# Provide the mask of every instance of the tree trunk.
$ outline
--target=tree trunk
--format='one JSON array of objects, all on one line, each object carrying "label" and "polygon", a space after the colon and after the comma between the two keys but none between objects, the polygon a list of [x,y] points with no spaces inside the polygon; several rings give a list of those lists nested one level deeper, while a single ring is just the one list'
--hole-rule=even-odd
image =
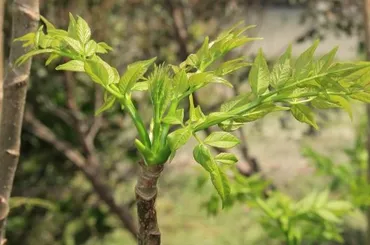
[{"label": "tree trunk", "polygon": [[145,166],[143,162],[140,162],[140,172],[135,190],[136,194],[138,216],[139,220],[139,224],[138,245],[161,245],[161,234],[158,226],[156,209],[155,207],[155,203],[157,195],[157,182],[164,167],[163,165]]},{"label": "tree trunk", "polygon": [[[364,28],[365,38],[366,56],[367,60],[370,60],[370,0],[364,0],[363,2],[364,16]],[[370,183],[370,106],[368,103],[366,106],[367,118],[368,118],[367,127],[367,146],[368,158],[367,175],[368,183]],[[367,226],[366,241],[366,245],[370,245],[370,208],[367,208],[367,213],[366,211],[367,219]]]},{"label": "tree trunk", "polygon": [[[31,64],[31,60],[18,67],[14,65],[16,59],[25,53],[25,51],[20,42],[13,42],[11,46],[9,61],[7,68],[7,74],[3,86],[3,96],[2,114],[0,126],[0,196],[4,198],[7,203],[12,189],[13,181],[19,158],[20,152],[20,140],[24,109],[30,68]],[[13,39],[37,30],[39,19],[39,0],[14,0],[13,5],[13,11],[12,38]],[[5,218],[0,221],[0,244],[4,244],[5,224]]]},{"label": "tree trunk", "polygon": [[1,117],[1,112],[3,93],[3,88],[2,90],[3,85],[4,71],[3,73],[4,65],[4,52],[3,48],[4,44],[3,32],[4,28],[5,6],[5,2],[4,0],[0,0],[0,119]]}]

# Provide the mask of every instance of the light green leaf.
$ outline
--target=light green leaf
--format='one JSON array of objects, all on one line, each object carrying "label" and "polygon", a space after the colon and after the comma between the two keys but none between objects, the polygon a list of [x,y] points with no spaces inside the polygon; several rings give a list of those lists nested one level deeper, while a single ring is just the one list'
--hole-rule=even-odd
[{"label": "light green leaf", "polygon": [[70,37],[63,37],[63,39],[75,52],[79,54],[83,54],[84,53],[84,49],[80,42]]},{"label": "light green leaf", "polygon": [[190,76],[189,79],[189,86],[192,87],[202,87],[210,83],[221,83],[226,85],[230,87],[233,87],[232,84],[223,78],[215,75],[211,72],[204,72],[200,73],[196,73]]},{"label": "light green leaf", "polygon": [[97,46],[96,53],[104,53],[102,54],[109,53],[107,52],[113,50],[113,48],[104,42],[101,42],[97,43]]},{"label": "light green leaf", "polygon": [[221,148],[231,148],[240,143],[240,140],[235,136],[229,133],[225,132],[212,132],[204,141],[204,143],[211,146]]},{"label": "light green leaf", "polygon": [[167,138],[171,151],[174,152],[182,146],[189,140],[192,135],[192,130],[188,127],[184,127],[186,128],[181,128],[169,134]]},{"label": "light green leaf", "polygon": [[313,114],[310,108],[305,105],[301,104],[291,105],[291,110],[292,114],[298,121],[306,123],[311,125],[316,129],[318,129],[318,126],[316,122]]},{"label": "light green leaf", "polygon": [[234,115],[231,114],[226,112],[213,112],[215,113],[211,113],[204,118],[201,122],[194,126],[194,130],[197,131],[216,125],[228,119],[233,117]]},{"label": "light green leaf", "polygon": [[315,51],[316,50],[319,43],[319,42],[317,39],[313,44],[312,46],[311,46],[300,55],[297,59],[295,65],[295,78],[299,80],[306,77],[312,69],[313,56]]},{"label": "light green leaf", "polygon": [[210,173],[212,182],[216,189],[223,202],[222,203],[223,208],[225,204],[225,203],[229,198],[231,190],[229,184],[229,182],[226,175],[222,170],[222,169],[217,166],[217,169],[215,170]]},{"label": "light green leaf", "polygon": [[41,49],[39,50],[33,50],[29,52],[18,58],[15,62],[16,65],[21,65],[33,56],[44,53],[50,53],[55,51],[52,49]]},{"label": "light green leaf", "polygon": [[35,35],[35,33],[33,32],[29,33],[28,33],[23,36],[19,37],[14,39],[14,42],[18,41],[23,42],[24,42],[22,46],[22,47],[26,47],[34,45]]},{"label": "light green leaf", "polygon": [[327,71],[327,70],[331,65],[332,64],[336,54],[338,50],[338,47],[335,47],[328,53],[322,56],[315,64],[315,74],[319,74]]},{"label": "light green leaf", "polygon": [[148,90],[148,88],[149,86],[147,81],[143,81],[145,82],[140,82],[134,83],[136,84],[132,87],[132,91],[144,91]]},{"label": "light green leaf", "polygon": [[353,99],[367,103],[370,103],[370,93],[364,92],[359,92],[352,94],[349,96]]},{"label": "light green leaf", "polygon": [[84,49],[85,56],[91,56],[95,54],[97,49],[97,43],[93,40],[91,40],[87,42]]},{"label": "light green leaf", "polygon": [[143,78],[143,76],[156,59],[157,58],[153,58],[148,60],[138,61],[127,66],[127,70],[126,71],[121,78],[119,82],[119,86],[121,93],[125,94],[129,92],[135,83],[139,80]]},{"label": "light green leaf", "polygon": [[325,220],[333,223],[340,223],[342,222],[341,219],[338,218],[335,214],[328,210],[322,209],[316,211],[317,215],[318,215]]},{"label": "light green leaf", "polygon": [[49,58],[46,60],[45,64],[46,66],[50,64],[50,63],[56,59],[61,57],[61,56],[55,53],[51,53],[53,54],[50,54]]},{"label": "light green leaf", "polygon": [[162,120],[162,122],[172,125],[181,124],[183,123],[184,115],[184,109],[179,109],[174,112],[176,113],[166,115]]},{"label": "light green leaf", "polygon": [[269,113],[278,111],[289,110],[289,108],[287,107],[278,106],[272,103],[267,103],[269,104],[264,104],[253,109],[249,111],[243,115],[238,117],[235,117],[234,120],[235,122],[239,122],[244,123],[254,121],[263,117]]},{"label": "light green leaf", "polygon": [[108,84],[109,78],[109,73],[106,67],[103,63],[95,61],[90,60],[86,60],[88,61],[85,61],[84,66],[85,72],[90,76],[93,81],[104,86],[105,86]]},{"label": "light green leaf", "polygon": [[215,74],[215,75],[219,76],[223,76],[231,73],[244,67],[253,65],[251,64],[253,63],[245,62],[243,58],[239,58],[235,59],[222,63],[220,67],[216,69]]},{"label": "light green leaf", "polygon": [[44,16],[40,15],[40,18],[45,25],[47,29],[47,31],[49,31],[53,29],[56,29],[54,25],[45,18]]},{"label": "light green leaf", "polygon": [[327,203],[329,199],[329,192],[330,191],[326,190],[322,192],[317,195],[316,198],[314,205],[314,208],[319,209],[320,209],[327,204]]},{"label": "light green leaf", "polygon": [[252,66],[252,68],[249,74],[248,80],[254,94],[257,95],[262,95],[267,89],[269,85],[269,81],[270,77],[269,71],[266,60],[265,59],[262,50],[260,49],[256,58]]},{"label": "light green leaf", "polygon": [[216,169],[217,167],[217,166],[213,160],[210,150],[204,145],[202,144],[198,144],[193,150],[193,156],[197,163],[199,163],[206,171],[210,173]]},{"label": "light green leaf", "polygon": [[350,202],[341,200],[335,200],[327,203],[326,208],[331,211],[335,213],[343,213],[351,211],[353,209],[353,205]]},{"label": "light green leaf", "polygon": [[292,49],[290,45],[289,47],[286,51],[278,60],[273,67],[272,71],[270,75],[271,85],[274,88],[279,88],[285,84],[290,78],[292,74],[291,60],[291,51]]},{"label": "light green leaf", "polygon": [[198,56],[195,54],[190,54],[185,61],[180,64],[180,68],[186,68],[187,65],[193,67],[198,67],[199,65],[199,61],[200,63]]},{"label": "light green leaf", "polygon": [[173,87],[174,91],[177,96],[182,95],[189,87],[189,85],[187,75],[184,69],[180,69],[175,75],[173,79]]},{"label": "light green leaf", "polygon": [[339,105],[343,110],[347,112],[350,118],[353,119],[353,115],[351,105],[347,99],[341,96],[337,95],[330,95],[329,97],[330,101],[331,101]]},{"label": "light green leaf", "polygon": [[234,165],[238,160],[237,158],[234,154],[230,153],[220,153],[214,158],[216,162],[227,165]]},{"label": "light green leaf", "polygon": [[104,102],[102,106],[95,112],[95,116],[96,116],[109,109],[113,106],[116,100],[116,97],[112,95],[107,93],[108,92],[105,92],[104,97]]},{"label": "light green leaf", "polygon": [[69,37],[74,39],[78,39],[76,27],[77,25],[77,23],[75,19],[71,13],[69,13],[69,19],[68,34]]},{"label": "light green leaf", "polygon": [[77,16],[76,33],[78,38],[81,42],[82,44],[86,44],[90,39],[91,35],[91,31],[89,26],[88,25],[86,21],[79,16]]},{"label": "light green leaf", "polygon": [[70,60],[72,61],[68,61],[68,62],[58,66],[54,69],[59,70],[66,70],[70,71],[83,72],[85,71],[84,66],[84,62],[79,60]]},{"label": "light green leaf", "polygon": [[234,109],[240,107],[238,106],[243,106],[254,100],[256,96],[252,93],[250,92],[240,95],[239,95],[227,101],[221,105],[220,110],[222,112],[228,112],[233,110]]}]

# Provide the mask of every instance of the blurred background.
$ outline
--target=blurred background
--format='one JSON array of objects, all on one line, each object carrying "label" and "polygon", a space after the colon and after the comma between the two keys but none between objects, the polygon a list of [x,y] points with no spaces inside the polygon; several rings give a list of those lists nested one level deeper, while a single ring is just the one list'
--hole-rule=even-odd
[{"label": "blurred background", "polygon": [[[133,144],[136,134],[130,119],[117,106],[101,116],[94,117],[94,110],[102,103],[102,91],[84,75],[53,70],[57,64],[44,68],[45,57],[38,57],[33,59],[22,140],[22,154],[14,186],[12,203],[13,207],[8,223],[8,245],[95,245],[136,244],[129,225],[136,220],[134,191],[137,155]],[[60,28],[67,28],[69,12],[82,16],[91,26],[94,40],[106,42],[115,49],[103,58],[123,73],[128,63],[157,56],[157,61],[178,64],[199,47],[206,36],[213,38],[221,31],[243,19],[247,25],[257,25],[247,34],[264,38],[235,51],[231,56],[241,54],[251,61],[261,47],[271,63],[279,57],[289,45],[293,44],[293,55],[298,55],[316,39],[322,40],[316,55],[321,55],[339,45],[338,60],[349,61],[364,59],[362,5],[360,0],[129,0],[40,0],[41,14]],[[238,132],[243,139],[240,147],[234,150],[239,157],[237,168],[243,176],[262,176],[270,185],[294,199],[299,199],[314,189],[330,188],[331,196],[351,198],[343,179],[349,179],[338,166],[346,166],[361,174],[367,159],[364,140],[366,121],[364,104],[353,104],[354,116],[352,121],[344,112],[333,110],[317,113],[321,130],[317,131],[296,121],[288,114],[276,113],[256,122],[252,122]],[[214,197],[213,188],[208,182],[204,183],[204,172],[196,165],[191,152],[195,142],[189,142],[167,167],[160,183],[160,192],[157,204],[164,245],[176,244],[229,245],[246,244],[254,245],[285,244],[267,233],[258,220],[258,211],[241,201],[220,212]],[[202,89],[197,95],[197,100],[208,111],[215,110],[224,101],[235,94],[248,89],[247,69],[228,78],[235,86],[235,90],[213,85]],[[345,221],[342,232],[345,244],[363,245],[366,224],[365,215],[360,210]],[[8,56],[11,33],[11,1],[4,1],[4,65]],[[149,102],[145,94],[137,94],[135,101],[146,119],[150,118],[148,107]],[[309,244],[339,244],[334,242],[308,243]],[[330,185],[334,179],[339,181],[339,185]],[[359,204],[365,206],[367,200]]]}]

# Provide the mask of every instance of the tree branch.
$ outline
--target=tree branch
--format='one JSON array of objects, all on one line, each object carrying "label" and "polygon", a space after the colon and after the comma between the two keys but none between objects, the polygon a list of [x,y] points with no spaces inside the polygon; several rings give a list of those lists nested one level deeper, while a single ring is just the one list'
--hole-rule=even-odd
[{"label": "tree branch", "polygon": [[135,189],[136,195],[138,217],[139,219],[139,224],[138,245],[160,245],[161,241],[161,234],[158,226],[156,210],[155,205],[157,194],[157,182],[159,178],[164,166],[162,165],[146,166],[141,160],[140,165],[140,172],[137,184]]},{"label": "tree branch", "polygon": [[[3,88],[3,97],[2,112],[0,128],[0,194],[8,203],[11,194],[15,172],[17,168],[20,153],[21,137],[21,133],[28,81],[31,63],[30,59],[21,66],[15,66],[15,60],[26,52],[20,42],[12,42],[7,70],[7,75],[4,81]],[[15,0],[13,3],[13,9],[12,40],[16,38],[37,30],[39,19],[39,0]],[[5,224],[6,216],[0,220],[0,244],[4,244],[5,234]]]},{"label": "tree branch", "polygon": [[126,229],[136,238],[137,230],[134,220],[129,210],[126,206],[119,206],[114,199],[110,188],[101,178],[100,173],[94,165],[89,163],[89,158],[85,158],[80,152],[67,142],[60,139],[45,125],[37,119],[35,117],[30,110],[26,110],[25,117],[26,129],[42,140],[52,145],[79,169],[84,173],[85,177],[89,180],[97,194],[100,198],[120,220]]}]

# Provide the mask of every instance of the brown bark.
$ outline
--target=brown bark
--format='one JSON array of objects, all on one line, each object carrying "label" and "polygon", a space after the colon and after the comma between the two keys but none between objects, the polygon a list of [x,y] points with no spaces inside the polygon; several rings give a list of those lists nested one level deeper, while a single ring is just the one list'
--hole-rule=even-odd
[{"label": "brown bark", "polygon": [[[370,0],[364,0],[363,4],[365,5],[363,6],[364,12],[364,28],[365,38],[366,56],[367,60],[370,60]],[[368,121],[367,124],[367,144],[368,160],[367,175],[368,183],[370,183],[370,105],[368,104],[366,105],[367,111],[366,109]],[[368,208],[367,211],[367,224],[366,243],[368,245],[370,245],[370,208]]]},{"label": "brown bark", "polygon": [[1,117],[1,110],[2,104],[3,94],[2,85],[3,87],[4,70],[3,72],[4,66],[4,52],[3,47],[4,43],[3,32],[5,8],[5,2],[4,0],[0,0],[0,119]]},{"label": "brown bark", "polygon": [[137,232],[137,228],[129,209],[125,206],[120,206],[114,199],[111,189],[102,179],[101,172],[97,169],[97,165],[90,160],[95,159],[89,156],[85,157],[76,149],[67,142],[60,139],[46,126],[36,119],[32,113],[28,109],[25,114],[25,122],[28,130],[30,130],[35,136],[52,145],[77,167],[81,170],[92,185],[99,198],[110,208],[111,212],[117,216],[123,225],[130,233],[130,234],[136,238]]},{"label": "brown bark", "polygon": [[[20,152],[21,132],[26,95],[31,62],[30,60],[18,67],[14,65],[16,59],[25,53],[25,51],[20,42],[13,42],[11,46],[9,61],[7,69],[7,74],[3,84],[4,92],[3,96],[2,114],[0,128],[0,196],[4,197],[7,202],[10,196],[12,188],[15,173],[19,159]],[[39,19],[39,0],[15,0],[13,3],[13,12],[12,39],[19,37],[26,34],[37,30]],[[0,221],[0,245],[3,241],[5,232],[5,219]]]},{"label": "brown bark", "polygon": [[164,165],[145,166],[143,162],[140,162],[140,172],[135,190],[136,194],[137,208],[139,223],[138,245],[160,245],[161,241],[161,234],[158,226],[156,209],[155,207],[155,203],[157,195],[157,182],[163,169]]}]

